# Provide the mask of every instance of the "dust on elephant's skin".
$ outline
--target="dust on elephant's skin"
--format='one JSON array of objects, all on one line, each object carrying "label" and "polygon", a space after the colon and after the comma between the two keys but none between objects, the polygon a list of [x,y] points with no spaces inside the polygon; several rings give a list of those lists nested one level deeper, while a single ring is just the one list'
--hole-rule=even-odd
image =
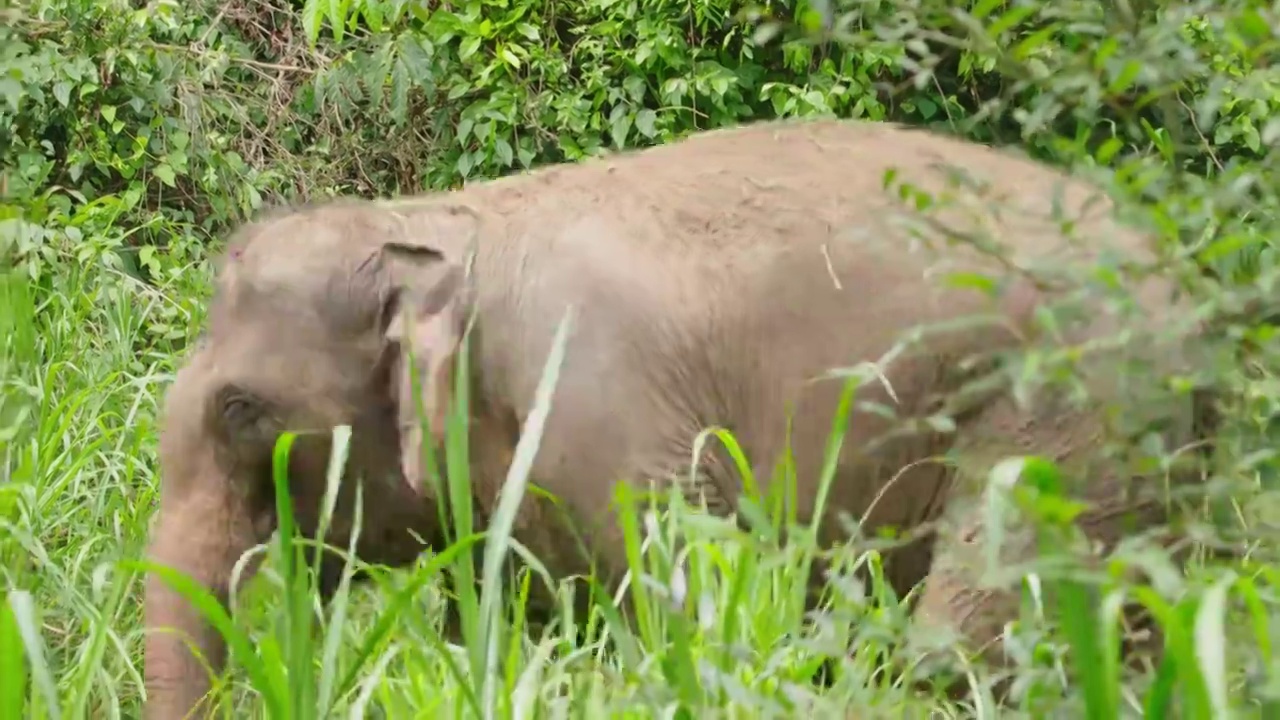
[{"label": "dust on elephant's skin", "polygon": [[[239,229],[219,270],[206,333],[168,390],[160,450],[164,487],[150,555],[190,575],[226,599],[232,565],[273,528],[270,465],[273,440],[284,429],[317,431],[298,438],[291,463],[291,488],[300,526],[315,531],[329,450],[327,428],[344,423],[354,428],[347,477],[361,479],[365,510],[358,552],[366,562],[409,564],[422,549],[414,535],[438,542],[437,507],[414,459],[425,438],[407,426],[406,348],[420,371],[422,408],[437,421],[450,399],[449,368],[471,317],[471,456],[477,521],[491,509],[564,309],[573,304],[577,317],[531,478],[561,502],[607,583],[619,577],[622,544],[608,514],[614,480],[686,478],[692,441],[709,424],[730,428],[766,479],[783,446],[787,407],[795,408],[791,435],[802,520],[811,515],[823,453],[841,384],[810,381],[828,369],[879,360],[912,327],[986,311],[992,321],[928,335],[887,367],[883,378],[862,388],[858,400],[892,407],[899,417],[922,418],[1005,349],[1036,335],[1033,311],[1046,294],[1027,278],[1013,278],[996,299],[942,278],[944,271],[999,271],[1000,266],[972,248],[945,244],[926,216],[964,234],[991,233],[1015,263],[1052,270],[1095,257],[1105,245],[1136,258],[1150,255],[1145,239],[1115,226],[1089,186],[1014,155],[900,126],[844,121],[790,121],[708,132],[668,145],[471,185],[460,191],[387,202],[340,201],[274,212]],[[973,494],[940,455],[959,449],[975,469],[1009,452],[1048,452],[1072,467],[1099,456],[1104,413],[1048,400],[1023,410],[997,390],[971,396],[958,409],[955,435],[936,429],[873,440],[896,425],[879,413],[859,412],[852,418],[828,508],[861,520],[867,533],[882,525],[916,528]],[[146,590],[148,717],[180,718],[209,687],[205,672],[178,634],[153,630],[178,627],[219,669],[224,651],[221,639],[175,594],[153,577]],[[981,643],[1005,615],[952,613],[973,595],[964,560],[942,552],[940,581],[926,584],[921,608]],[[559,577],[589,570],[549,504],[527,494],[514,534]],[[1140,347],[1166,371],[1182,367],[1182,346],[1152,337],[1086,364],[1088,383],[1104,399],[1127,399],[1147,385],[1115,379],[1120,357]],[[716,512],[731,512],[740,487],[727,458],[711,443],[690,492]],[[925,578],[933,562],[932,538],[925,537],[888,554],[885,568],[901,594]],[[1134,286],[1151,328],[1169,328],[1186,317],[1170,299],[1167,280]],[[921,190],[966,201],[913,215],[911,195],[884,184],[888,169]],[[1167,447],[1192,439],[1191,401],[1168,402]],[[963,514],[942,525],[940,549],[963,549],[975,531]],[[343,548],[350,530],[354,483],[348,483],[328,542]],[[1120,326],[1099,299],[1073,337]],[[972,186],[949,184],[941,162],[989,183],[986,200],[976,201]],[[1125,476],[1104,470],[1087,493],[1097,501],[1115,497]],[[1050,213],[1056,203],[1076,222],[1070,247]],[[1163,517],[1158,504],[1137,505],[1145,524]],[[1118,519],[1090,525],[1102,539],[1116,534]],[[823,540],[839,540],[842,526],[832,515]],[[998,215],[981,203],[1010,202]]]}]

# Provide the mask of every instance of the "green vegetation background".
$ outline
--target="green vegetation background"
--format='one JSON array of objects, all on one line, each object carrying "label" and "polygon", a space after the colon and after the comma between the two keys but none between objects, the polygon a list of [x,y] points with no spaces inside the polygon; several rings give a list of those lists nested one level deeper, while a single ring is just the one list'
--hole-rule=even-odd
[{"label": "green vegetation background", "polygon": [[[0,7],[0,561],[8,602],[0,613],[0,716],[136,717],[141,689],[140,574],[120,561],[138,558],[155,501],[155,411],[164,384],[201,323],[211,257],[227,230],[264,205],[350,194],[369,196],[448,188],[538,165],[670,141],[698,130],[778,117],[831,115],[927,125],[1095,174],[1132,203],[1133,215],[1205,269],[1196,295],[1207,313],[1236,313],[1227,330],[1239,353],[1216,378],[1232,391],[1216,476],[1215,541],[1245,552],[1242,561],[1200,560],[1187,578],[1172,576],[1160,558],[1129,557],[1151,573],[1146,583],[1098,580],[1101,597],[1120,588],[1153,607],[1171,637],[1173,664],[1134,673],[1106,664],[1065,681],[1064,654],[1082,647],[1069,615],[1047,613],[1043,630],[1024,629],[1017,716],[1275,717],[1277,696],[1274,418],[1279,400],[1271,326],[1239,311],[1274,286],[1277,190],[1273,148],[1280,136],[1276,6],[1257,0],[979,0],[743,1],[737,0],[227,0],[30,0]],[[502,717],[695,716],[715,711],[736,717],[965,714],[971,710],[912,690],[881,670],[904,632],[904,611],[851,601],[825,623],[805,622],[791,592],[740,547],[727,562],[755,584],[747,595],[712,592],[635,633],[636,653],[609,654],[566,635],[509,642],[498,675],[504,691],[490,700],[435,641],[436,599],[414,599],[377,638],[368,633],[388,611],[389,590],[355,593],[336,626],[334,651],[298,659],[274,641],[286,609],[246,600],[244,624],[266,656],[323,678],[295,716],[426,717],[492,706]],[[842,657],[844,670],[828,688],[809,683],[816,660]],[[233,679],[233,703],[262,712],[253,680]],[[742,619],[732,638],[723,635],[728,614]]]}]

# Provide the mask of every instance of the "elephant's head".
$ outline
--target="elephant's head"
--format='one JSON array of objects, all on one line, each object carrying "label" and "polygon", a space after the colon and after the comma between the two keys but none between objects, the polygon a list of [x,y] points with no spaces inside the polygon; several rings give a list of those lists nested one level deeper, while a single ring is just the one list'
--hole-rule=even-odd
[{"label": "elephant's head", "polygon": [[[233,567],[242,554],[268,538],[276,523],[271,460],[276,440],[284,430],[298,434],[290,454],[288,485],[298,525],[309,536],[317,531],[332,445],[331,427],[348,424],[352,431],[344,477],[326,543],[344,549],[351,535],[356,486],[361,487],[363,510],[357,553],[365,561],[395,565],[411,562],[423,548],[415,534],[435,541],[437,510],[429,498],[411,488],[402,469],[402,447],[421,446],[416,424],[401,437],[408,400],[404,344],[412,337],[424,408],[432,421],[442,417],[452,383],[448,369],[464,328],[462,266],[479,224],[474,212],[447,205],[338,202],[283,212],[247,225],[233,238],[219,268],[206,334],[167,391],[160,442],[161,497],[150,550],[152,560],[185,573],[226,603]],[[223,663],[224,641],[186,601],[153,575],[146,588],[146,652],[147,716],[155,718],[182,718],[209,687],[206,672],[187,647],[185,634],[216,671]],[[332,591],[342,562],[335,557],[321,579],[322,590]],[[422,477],[412,465],[408,477]]]}]

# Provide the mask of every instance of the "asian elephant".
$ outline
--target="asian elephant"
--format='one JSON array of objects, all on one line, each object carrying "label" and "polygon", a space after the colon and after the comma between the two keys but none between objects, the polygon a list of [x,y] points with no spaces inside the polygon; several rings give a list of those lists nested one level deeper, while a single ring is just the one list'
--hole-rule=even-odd
[{"label": "asian elephant", "polygon": [[[361,482],[365,509],[357,552],[364,561],[402,566],[440,537],[434,498],[416,465],[423,436],[407,426],[406,349],[412,349],[426,410],[436,430],[451,396],[451,362],[469,326],[471,478],[480,521],[492,509],[565,308],[576,314],[531,480],[559,498],[605,578],[617,579],[623,560],[609,509],[615,481],[679,483],[712,513],[732,513],[742,485],[721,445],[710,441],[695,474],[689,472],[694,438],[712,424],[731,430],[766,485],[789,437],[802,522],[812,517],[824,452],[843,386],[823,373],[885,358],[913,328],[942,323],[907,346],[859,390],[828,497],[823,542],[847,538],[838,516],[860,519],[862,529],[937,527],[885,555],[886,575],[900,595],[924,580],[917,612],[954,627],[977,646],[992,638],[1014,611],[1009,593],[977,589],[972,562],[982,531],[979,499],[991,464],[1007,455],[1041,453],[1090,480],[1077,494],[1097,503],[1079,521],[1090,537],[1106,544],[1164,521],[1167,507],[1153,492],[1169,472],[1190,480],[1196,469],[1157,470],[1102,452],[1114,419],[1157,421],[1167,450],[1188,445],[1204,434],[1192,395],[1156,397],[1160,379],[1188,366],[1194,321],[1168,275],[1144,274],[1127,286],[1143,321],[1130,323],[1107,292],[1123,260],[1156,258],[1148,236],[1121,226],[1095,186],[1006,151],[889,123],[811,120],[760,123],[696,134],[683,140],[394,201],[337,200],[269,213],[237,230],[220,262],[205,332],[167,391],[159,446],[162,489],[150,558],[188,574],[226,600],[233,562],[274,530],[271,448],[281,430],[306,431],[293,446],[289,480],[300,528],[315,532],[333,425],[352,426],[346,483],[327,542],[344,548],[350,530],[354,481]],[[215,669],[223,666],[223,641],[178,595],[152,576],[145,600],[147,716],[166,720],[187,714],[210,685],[181,635],[191,638]],[[1088,345],[1078,365],[1089,395],[1047,388],[1024,403],[993,377],[1017,374],[1005,351],[1047,341]],[[588,571],[542,499],[526,494],[514,533],[558,576]],[[1069,297],[1054,272],[1101,261],[1075,321],[1044,322],[1043,302]],[[956,424],[916,423],[912,433],[868,402],[915,421],[946,409]],[[1152,334],[1109,345],[1102,340],[1135,326]],[[1143,372],[1121,373],[1130,361],[1151,363]],[[999,257],[981,251],[984,242],[1003,246]]]}]

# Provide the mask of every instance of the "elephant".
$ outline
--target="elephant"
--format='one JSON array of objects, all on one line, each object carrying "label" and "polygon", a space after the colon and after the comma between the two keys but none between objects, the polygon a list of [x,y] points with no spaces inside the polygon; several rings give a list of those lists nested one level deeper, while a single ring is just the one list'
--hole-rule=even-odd
[{"label": "elephant", "polygon": [[[1019,155],[929,130],[884,122],[814,119],[760,122],[696,133],[677,141],[398,199],[341,198],[270,211],[236,229],[219,260],[204,332],[165,392],[159,447],[161,494],[148,557],[185,573],[225,602],[235,560],[275,530],[272,447],[282,430],[299,432],[289,460],[289,488],[300,530],[316,533],[334,425],[352,428],[344,482],[326,541],[343,548],[350,537],[356,484],[364,507],[356,553],[365,562],[402,567],[442,538],[438,504],[418,460],[424,443],[438,443],[454,387],[451,370],[464,336],[468,342],[470,478],[478,523],[491,514],[562,317],[571,306],[575,317],[530,479],[560,501],[525,495],[513,533],[559,577],[589,572],[613,582],[625,568],[611,502],[616,481],[673,488],[710,513],[732,515],[744,492],[725,447],[707,442],[690,473],[695,437],[710,425],[730,430],[764,483],[785,453],[794,466],[798,520],[814,519],[818,480],[844,386],[840,370],[877,363],[878,376],[859,387],[830,485],[818,540],[830,544],[849,538],[848,517],[863,531],[934,528],[884,553],[884,574],[900,597],[923,582],[915,612],[981,647],[1014,612],[1009,591],[979,589],[971,558],[982,541],[986,472],[1002,457],[1039,453],[1088,478],[1079,495],[1093,503],[1078,524],[1104,548],[1168,518],[1167,503],[1147,493],[1168,475],[1181,484],[1200,477],[1194,463],[1163,470],[1103,451],[1116,418],[1155,423],[1166,448],[1181,448],[1207,436],[1195,395],[1157,397],[1161,379],[1194,365],[1196,322],[1171,273],[1146,273],[1127,285],[1132,302],[1106,299],[1122,264],[1157,258],[1151,236],[1121,223],[1097,185]],[[182,639],[188,637],[215,670],[223,666],[224,641],[182,598],[152,575],[145,588],[147,717],[167,720],[188,714],[210,687],[206,672]],[[1082,347],[1076,385],[1015,393],[1016,349],[1050,341]],[[1100,262],[1086,293],[1069,293],[1056,271]],[[1083,308],[1075,321],[1045,322],[1048,302],[1075,298]],[[566,552],[566,520],[590,553]],[[1152,336],[1108,345],[1109,335],[1150,329]],[[426,433],[409,410],[420,406],[427,414]],[[945,410],[953,423],[925,422]],[[1023,542],[1010,557],[1035,551]],[[1149,368],[1122,374],[1130,362]]]}]

